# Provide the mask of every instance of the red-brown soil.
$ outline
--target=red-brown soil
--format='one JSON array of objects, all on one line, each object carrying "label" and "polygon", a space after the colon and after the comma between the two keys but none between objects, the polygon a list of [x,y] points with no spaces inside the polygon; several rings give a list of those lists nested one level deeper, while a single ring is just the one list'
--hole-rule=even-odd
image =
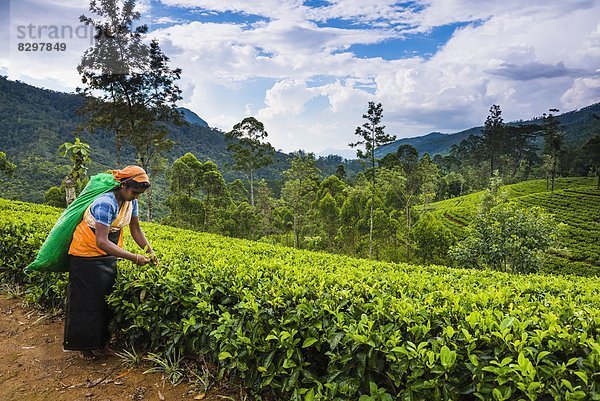
[{"label": "red-brown soil", "polygon": [[46,314],[35,309],[23,306],[21,300],[0,295],[0,401],[34,401],[38,400],[51,401],[77,401],[98,400],[102,401],[141,400],[152,400],[167,401],[200,399],[205,401],[242,400],[236,390],[220,388],[214,385],[206,394],[201,387],[185,383],[174,386],[168,381],[163,380],[160,373],[143,374],[151,365],[143,366],[128,370],[123,364],[123,360],[117,357],[105,357],[92,361],[87,361],[79,357],[78,353],[62,351],[63,320]]}]

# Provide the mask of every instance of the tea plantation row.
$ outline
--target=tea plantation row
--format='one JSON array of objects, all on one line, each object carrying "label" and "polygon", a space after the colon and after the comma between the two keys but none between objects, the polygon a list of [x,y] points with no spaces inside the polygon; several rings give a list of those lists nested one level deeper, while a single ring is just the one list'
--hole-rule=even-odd
[{"label": "tea plantation row", "polygon": [[[120,261],[118,282],[109,302],[115,313],[116,328],[122,339],[144,350],[192,356],[202,355],[218,364],[222,372],[241,378],[255,392],[273,392],[283,399],[326,400],[369,399],[452,400],[573,400],[600,400],[600,278],[567,278],[544,276],[513,276],[500,273],[379,263],[326,254],[297,250],[149,224],[142,225],[162,262],[159,267],[138,267]],[[33,256],[58,214],[55,209],[0,200],[0,263],[3,279],[28,282],[31,293],[46,301],[61,297],[56,275],[23,276],[21,270]]]},{"label": "tea plantation row", "polygon": [[[555,250],[547,256],[547,261],[542,272],[552,274],[575,274],[585,276],[600,276],[600,190],[594,188],[596,184],[594,178],[557,178],[555,193],[547,190],[545,180],[529,181],[502,187],[501,191],[505,192],[509,200],[523,207],[538,206],[547,210],[559,222],[565,224],[565,230],[560,249]],[[454,233],[457,238],[463,238],[466,234],[466,226],[476,217],[481,200],[482,192],[430,204],[434,214]]]}]

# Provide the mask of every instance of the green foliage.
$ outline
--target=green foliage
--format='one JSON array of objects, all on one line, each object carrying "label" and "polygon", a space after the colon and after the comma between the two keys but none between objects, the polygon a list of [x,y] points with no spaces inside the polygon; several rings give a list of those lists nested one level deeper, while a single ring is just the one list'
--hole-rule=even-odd
[{"label": "green foliage", "polygon": [[[169,138],[169,125],[180,126],[186,124],[176,106],[176,102],[182,99],[181,91],[175,82],[180,79],[181,69],[169,67],[169,59],[162,51],[157,40],[153,38],[149,44],[144,41],[148,30],[146,25],[134,26],[141,16],[135,9],[135,0],[122,3],[116,1],[90,2],[90,10],[96,19],[84,15],[80,17],[81,22],[93,28],[96,34],[93,46],[86,50],[77,69],[86,87],[81,91],[87,101],[80,113],[87,118],[79,129],[94,132],[99,128],[114,133],[118,165],[122,146],[125,142],[135,149],[137,163],[153,177],[161,170],[163,155],[173,147],[173,140]],[[147,208],[149,220],[153,218],[153,198],[151,187],[146,193]]]},{"label": "green foliage", "polygon": [[282,189],[281,198],[282,202],[291,212],[292,221],[290,222],[294,238],[294,247],[298,247],[301,245],[304,232],[309,224],[311,223],[309,213],[316,199],[317,193],[319,186],[319,171],[315,165],[315,159],[314,154],[310,153],[297,152],[292,159],[290,168],[282,173],[287,178]]},{"label": "green foliage", "polygon": [[328,191],[323,198],[319,201],[318,208],[319,215],[322,223],[322,227],[325,233],[329,244],[334,244],[338,229],[340,209],[332,195]]},{"label": "green foliage", "polygon": [[172,353],[168,353],[163,357],[154,353],[149,353],[146,359],[156,365],[143,373],[161,373],[164,379],[169,380],[173,385],[177,385],[181,383],[186,375],[182,363],[182,356],[176,352]]},{"label": "green foliage", "polygon": [[395,140],[395,136],[386,134],[385,131],[385,126],[381,125],[381,121],[383,116],[383,109],[381,103],[376,104],[373,102],[369,102],[367,114],[363,114],[363,119],[367,120],[362,125],[356,128],[355,135],[363,138],[355,143],[348,144],[352,147],[364,146],[364,151],[358,148],[357,153],[358,158],[368,160],[370,163],[369,173],[371,184],[370,214],[369,235],[369,257],[373,257],[373,246],[374,206],[377,189],[376,180],[376,164],[375,149],[379,147],[387,144]]},{"label": "green foliage", "polygon": [[8,160],[5,153],[1,151],[0,152],[0,173],[10,176],[16,168],[16,165],[15,165],[9,161]]},{"label": "green foliage", "polygon": [[[564,234],[561,239],[563,249],[550,248],[545,256],[546,260],[542,272],[553,274],[573,274],[591,276],[596,276],[600,271],[600,231],[596,219],[600,214],[600,196],[594,178],[557,178],[554,193],[547,189],[545,180],[535,180],[501,187],[499,191],[510,201],[524,208],[539,207],[545,211],[553,214],[555,220],[562,224]],[[466,227],[475,220],[486,192],[479,192],[473,194],[437,202],[430,205],[432,212],[454,235],[458,240],[467,237]]]},{"label": "green foliage", "polygon": [[66,199],[66,193],[64,189],[59,187],[53,186],[44,194],[45,204],[55,207],[60,208],[67,208]]},{"label": "green foliage", "polygon": [[[591,138],[582,146],[582,150],[585,152],[593,171],[595,171],[597,178],[597,189],[600,189],[600,135],[596,135]],[[600,122],[600,117],[595,115],[596,119]]]},{"label": "green foliage", "polygon": [[50,309],[61,309],[65,293],[66,278],[64,274],[54,273],[24,272],[25,266],[32,262],[52,226],[60,214],[60,210],[52,207],[4,200],[0,198],[0,282],[24,286],[26,300],[33,304]]},{"label": "green foliage", "polygon": [[447,264],[448,258],[448,251],[452,245],[457,242],[451,230],[446,227],[433,213],[426,213],[419,218],[414,227],[414,238],[416,246],[416,255],[422,263],[437,264],[442,265]]},{"label": "green foliage", "polygon": [[226,136],[230,142],[228,145],[228,150],[233,153],[233,157],[235,161],[235,168],[247,174],[250,190],[250,203],[254,207],[254,182],[256,170],[269,165],[273,163],[274,149],[268,142],[264,142],[268,134],[264,128],[264,124],[252,117],[247,117],[235,125],[232,130]]},{"label": "green foliage", "polygon": [[62,157],[69,157],[72,163],[71,169],[63,181],[65,188],[65,203],[68,205],[74,201],[76,197],[76,189],[78,185],[81,186],[81,183],[85,178],[87,171],[87,166],[90,162],[91,149],[89,145],[83,142],[77,137],[73,143],[67,142],[62,144],[59,148]]},{"label": "green foliage", "polygon": [[[589,275],[598,275],[600,271],[600,228],[598,222],[598,216],[600,216],[600,191],[590,186],[577,188],[565,189],[549,194],[535,194],[515,199],[518,204],[526,208],[536,207],[540,206],[553,213],[556,219],[564,225],[564,235],[562,240],[565,250],[553,250],[547,257],[554,262],[550,265],[543,270],[553,274],[560,273],[570,273],[574,268],[573,273]],[[591,183],[592,179],[585,180]]]},{"label": "green foliage", "polygon": [[505,128],[501,114],[500,105],[493,105],[490,109],[490,114],[486,119],[482,136],[483,140],[482,143],[484,147],[484,151],[490,162],[490,175],[498,168],[497,164],[498,154],[503,152],[507,144],[507,141],[505,137]]},{"label": "green foliage", "polygon": [[[154,353],[158,369],[174,382],[179,381],[180,355],[202,354],[212,363],[218,364],[221,374],[234,375],[255,392],[268,391],[289,400],[394,399],[418,400],[507,399],[594,399],[600,397],[600,315],[599,278],[558,277],[534,275],[512,275],[496,272],[391,264],[292,249],[198,233],[146,223],[143,227],[161,260],[161,265],[141,268],[121,261],[116,286],[108,301],[115,314],[115,327],[121,341]],[[59,213],[53,208],[0,201],[0,244],[13,235],[4,229],[19,224],[23,234],[37,237],[35,242],[20,241],[19,256],[27,258],[27,251],[33,254]],[[11,250],[1,247],[0,257],[5,258]],[[27,262],[14,260],[15,270]],[[135,245],[128,236],[127,247]]]},{"label": "green foliage", "polygon": [[544,153],[547,157],[544,167],[550,176],[552,192],[554,189],[555,180],[558,173],[558,166],[560,153],[562,149],[564,140],[564,135],[560,128],[560,124],[557,118],[551,112],[558,112],[558,109],[550,109],[550,113],[548,115],[544,114],[543,117],[544,123],[543,127],[544,135]]},{"label": "green foliage", "polygon": [[175,161],[167,173],[171,192],[166,203],[171,213],[162,221],[168,224],[180,227],[206,231],[225,233],[224,223],[221,219],[225,216],[225,211],[232,202],[225,182],[215,163],[211,161],[202,163],[191,153],[187,153]]},{"label": "green foliage", "polygon": [[116,356],[122,360],[122,365],[126,366],[127,368],[136,367],[140,366],[143,360],[142,355],[137,352],[133,347],[129,349],[123,349],[122,351],[116,352]]},{"label": "green foliage", "polygon": [[466,238],[450,249],[450,254],[457,265],[463,267],[472,267],[481,269],[488,268],[499,271],[515,273],[529,273],[538,271],[543,265],[546,252],[552,247],[556,246],[560,234],[559,227],[554,219],[540,208],[520,209],[509,203],[502,203],[492,208],[489,212],[478,215],[469,228],[469,233]]}]

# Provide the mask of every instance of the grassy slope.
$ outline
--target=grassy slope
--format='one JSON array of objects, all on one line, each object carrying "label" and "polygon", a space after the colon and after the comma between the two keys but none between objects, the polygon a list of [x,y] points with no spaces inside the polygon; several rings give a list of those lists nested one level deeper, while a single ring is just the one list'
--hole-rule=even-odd
[{"label": "grassy slope", "polygon": [[[546,188],[546,180],[536,180],[523,182],[502,187],[509,200],[525,207],[532,206],[539,206],[552,213],[558,222],[565,224],[565,234],[563,240],[563,249],[556,251],[549,255],[545,271],[551,273],[560,271],[583,275],[600,275],[600,191],[596,189],[595,178],[581,177],[574,178],[561,178],[556,181],[554,194]],[[476,217],[483,191],[434,203],[429,206],[437,216],[459,237],[463,237],[466,233],[466,226]]]}]

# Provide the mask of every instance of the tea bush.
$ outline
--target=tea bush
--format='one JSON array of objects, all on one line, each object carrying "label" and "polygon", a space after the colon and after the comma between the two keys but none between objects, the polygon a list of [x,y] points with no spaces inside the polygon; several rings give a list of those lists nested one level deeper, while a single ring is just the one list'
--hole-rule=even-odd
[{"label": "tea bush", "polygon": [[[545,256],[546,261],[539,272],[549,274],[592,276],[598,276],[600,272],[600,191],[595,188],[595,181],[593,177],[570,177],[556,180],[556,189],[553,193],[546,189],[546,180],[533,180],[501,187],[501,191],[505,193],[510,201],[520,207],[528,208],[539,207],[552,214],[555,219],[564,225],[564,234],[561,239],[562,248],[549,251]],[[465,238],[467,234],[467,225],[476,219],[478,209],[482,199],[482,192],[471,194],[430,204],[433,215],[445,224],[457,238]]]}]

